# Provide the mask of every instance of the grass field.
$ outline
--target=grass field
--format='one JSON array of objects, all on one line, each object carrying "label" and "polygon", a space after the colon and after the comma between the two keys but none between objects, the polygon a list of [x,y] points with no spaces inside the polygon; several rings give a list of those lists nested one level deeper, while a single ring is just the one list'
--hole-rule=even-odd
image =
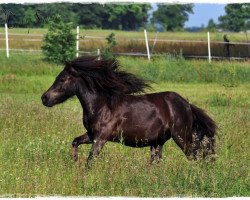
[{"label": "grass field", "polygon": [[[107,37],[112,31],[119,38],[144,38],[144,34],[142,29],[142,31],[125,31],[113,30],[91,29],[84,29],[80,28],[80,35],[96,36]],[[159,39],[174,39],[195,40],[202,40],[207,41],[207,33],[205,32],[198,32],[194,33],[188,32],[160,32],[158,36]],[[9,29],[9,34],[13,33],[26,34],[46,34],[48,29],[44,28],[15,28],[15,27]],[[243,42],[247,40],[245,33],[230,33],[229,35],[232,40],[236,42]],[[219,32],[212,32],[210,36],[211,40],[222,41],[223,41],[223,34],[225,33]],[[154,39],[156,33],[154,32],[148,32],[148,38]],[[5,32],[4,28],[0,28],[0,33],[4,34]]]},{"label": "grass field", "polygon": [[27,197],[46,195],[81,196],[125,196],[158,197],[180,196],[191,197],[213,197],[250,196],[249,155],[250,138],[249,134],[250,126],[250,62],[213,62],[209,64],[205,61],[177,59],[170,57],[158,58],[149,62],[141,58],[119,58],[122,68],[143,77],[154,81],[152,90],[147,92],[171,90],[177,92],[194,104],[206,110],[209,114],[218,123],[219,129],[216,148],[217,158],[216,163],[208,163],[200,161],[188,161],[176,144],[171,140],[164,145],[163,154],[163,161],[158,164],[149,165],[150,148],[132,148],[113,143],[108,143],[94,162],[91,169],[85,169],[85,164],[91,145],[79,146],[80,161],[75,163],[71,158],[71,143],[74,138],[84,132],[82,124],[82,110],[78,100],[74,98],[50,109],[43,106],[40,99],[41,94],[50,86],[62,67],[44,62],[40,54],[13,54],[7,60],[4,53],[0,53],[0,175],[0,196]]}]

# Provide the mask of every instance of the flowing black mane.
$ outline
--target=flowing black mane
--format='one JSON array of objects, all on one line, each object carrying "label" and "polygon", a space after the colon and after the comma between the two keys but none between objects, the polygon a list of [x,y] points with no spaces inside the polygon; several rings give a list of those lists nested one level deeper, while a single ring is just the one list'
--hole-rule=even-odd
[{"label": "flowing black mane", "polygon": [[110,96],[121,96],[129,94],[140,93],[144,93],[146,88],[150,88],[149,84],[144,80],[135,76],[135,75],[120,70],[118,62],[116,59],[110,60],[112,59],[99,59],[95,56],[87,56],[89,57],[83,56],[85,57],[80,57],[66,63],[65,69],[70,73],[75,76],[80,76],[85,82],[89,90],[94,91],[92,90],[97,90],[106,94]]}]

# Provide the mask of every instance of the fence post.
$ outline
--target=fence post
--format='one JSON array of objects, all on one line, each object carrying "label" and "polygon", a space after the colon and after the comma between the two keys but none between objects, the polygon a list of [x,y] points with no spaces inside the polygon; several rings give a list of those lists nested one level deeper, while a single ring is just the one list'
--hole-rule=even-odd
[{"label": "fence post", "polygon": [[100,60],[100,49],[97,49],[98,60]]},{"label": "fence post", "polygon": [[148,42],[146,29],[144,29],[144,33],[145,37],[146,45],[147,52],[148,60],[150,60],[150,55]]},{"label": "fence post", "polygon": [[77,30],[76,39],[76,57],[80,56],[79,55],[79,26],[77,26]]},{"label": "fence post", "polygon": [[207,32],[208,42],[208,58],[210,64],[211,62],[211,54],[210,41],[210,34],[211,33]]},{"label": "fence post", "polygon": [[6,55],[8,59],[9,57],[9,49],[8,36],[8,27],[6,22],[5,24],[5,31],[6,45]]},{"label": "fence post", "polygon": [[152,54],[157,41],[158,35],[159,32],[157,31],[154,41],[151,52]]}]

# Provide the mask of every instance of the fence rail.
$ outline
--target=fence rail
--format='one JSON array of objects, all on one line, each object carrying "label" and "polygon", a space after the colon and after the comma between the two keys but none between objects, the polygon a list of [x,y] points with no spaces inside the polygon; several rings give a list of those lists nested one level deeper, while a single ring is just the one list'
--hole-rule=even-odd
[{"label": "fence rail", "polygon": [[[176,43],[174,42],[189,43],[207,43],[207,40],[188,40],[164,39],[157,39],[157,42],[171,42]],[[85,40],[85,38],[92,39],[96,39],[105,40],[106,37],[102,36],[96,36],[82,35],[84,36],[79,35],[79,40]],[[45,35],[43,34],[22,34],[10,33],[7,35],[12,36],[38,36],[42,37]],[[145,41],[145,39],[141,38],[133,38],[119,37],[119,39],[133,40],[136,41]],[[229,44],[242,45],[250,45],[250,42],[229,42]],[[41,41],[44,39],[31,39],[21,38],[21,40],[30,41]],[[219,41],[210,41],[210,44],[225,44],[225,42]],[[20,40],[20,38],[14,39],[16,38],[12,38],[8,40]],[[153,42],[156,40],[154,39],[149,39],[147,40]],[[4,33],[0,33],[0,35],[5,35]],[[5,40],[4,38],[0,38],[0,40]]]},{"label": "fence rail", "polygon": [[[134,38],[118,37],[117,40],[133,41],[144,42],[146,43],[149,42],[153,43],[153,48],[152,46],[151,52],[145,44],[145,48],[146,47],[144,52],[115,52],[114,54],[118,55],[127,56],[143,56],[150,58],[150,56],[156,56],[156,52],[154,47],[162,43],[168,43],[172,44],[176,43],[185,44],[199,43],[202,45],[206,45],[208,49],[207,50],[207,55],[183,55],[183,57],[188,58],[192,58],[209,59],[207,60],[214,59],[224,59],[229,57],[213,55],[209,56],[209,52],[210,50],[212,55],[215,51],[211,50],[216,45],[221,45],[221,49],[223,47],[222,45],[240,45],[244,46],[246,53],[241,53],[237,56],[230,56],[231,59],[235,60],[250,59],[250,42],[231,42],[227,43],[220,41],[211,41],[208,33],[208,40],[188,40],[166,39],[158,39],[157,37],[154,39],[147,39],[147,35],[145,35],[145,38]],[[8,33],[8,36],[11,36],[7,41],[19,41],[21,40],[27,42],[42,42],[44,34],[32,34],[12,33]],[[90,40],[101,40],[99,41],[105,40],[106,37],[100,36],[82,35],[76,34],[78,35],[78,46],[80,40],[86,42]],[[10,48],[9,51],[14,52],[27,52],[40,53],[43,51],[40,49],[34,49]],[[76,52],[83,54],[93,54],[97,51],[85,51],[79,50],[79,47],[77,47],[78,51]],[[0,41],[4,41],[7,39],[1,36],[7,35],[4,33],[0,33]],[[0,51],[7,51],[3,48],[0,48]],[[12,36],[23,36],[24,37],[14,37]],[[37,37],[35,38],[27,38],[29,37]],[[154,54],[153,52],[154,49]]]},{"label": "fence rail", "polygon": [[[8,49],[14,53],[21,53],[23,52],[28,53],[42,53],[42,50],[24,49]],[[148,55],[145,53],[114,53],[114,55],[121,56],[128,56],[141,57],[145,57],[145,59]],[[184,58],[191,59],[206,59],[209,57],[207,56],[183,56]],[[230,60],[249,60],[249,57],[230,57]],[[229,58],[227,57],[211,56],[211,59],[214,60],[225,60]],[[96,51],[79,51],[80,54],[83,54],[92,55],[96,53]],[[160,54],[153,54],[155,53],[149,55],[152,57],[157,57],[162,55]],[[6,49],[0,48],[0,51],[6,51]]]}]

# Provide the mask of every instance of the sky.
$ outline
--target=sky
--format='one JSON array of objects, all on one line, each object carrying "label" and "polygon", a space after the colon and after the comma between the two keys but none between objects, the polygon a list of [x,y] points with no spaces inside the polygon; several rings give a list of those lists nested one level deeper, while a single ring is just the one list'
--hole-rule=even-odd
[{"label": "sky", "polygon": [[[194,3],[193,12],[193,14],[189,14],[189,20],[185,23],[185,27],[201,27],[202,24],[204,24],[204,26],[207,26],[209,20],[212,19],[213,19],[215,23],[218,23],[218,17],[225,14],[224,7],[227,5],[225,4],[199,3]],[[151,15],[153,11],[157,10],[157,4],[155,3],[152,4],[152,9],[150,13]]]},{"label": "sky", "polygon": [[202,3],[198,4],[194,4],[193,10],[194,14],[190,14],[189,16],[189,20],[185,23],[185,27],[191,27],[196,26],[200,27],[203,23],[206,27],[210,18],[211,19],[212,18],[217,24],[218,20],[218,17],[225,14],[224,8],[226,4],[200,4]]}]

